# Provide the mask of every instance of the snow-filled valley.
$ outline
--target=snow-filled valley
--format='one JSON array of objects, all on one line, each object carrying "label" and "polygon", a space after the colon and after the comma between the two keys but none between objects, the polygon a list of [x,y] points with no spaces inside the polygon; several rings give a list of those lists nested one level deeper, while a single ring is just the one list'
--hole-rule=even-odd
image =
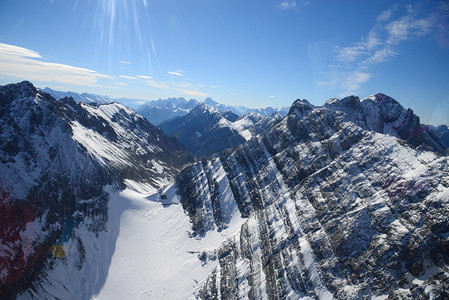
[{"label": "snow-filled valley", "polygon": [[[235,238],[243,220],[237,216],[230,223],[229,229],[219,232],[209,232],[204,238],[196,239],[189,235],[189,220],[180,203],[163,204],[157,194],[143,194],[128,188],[120,192],[111,192],[108,211],[109,219],[107,229],[96,236],[83,227],[78,228],[73,232],[74,237],[64,245],[68,256],[57,261],[47,273],[47,282],[35,293],[29,292],[19,296],[19,300],[36,297],[68,299],[78,294],[82,299],[193,299],[201,284],[218,264],[217,260],[202,261],[198,258],[203,251],[215,252],[224,240]],[[78,268],[79,255],[78,242],[83,244],[85,261],[82,268]]]}]

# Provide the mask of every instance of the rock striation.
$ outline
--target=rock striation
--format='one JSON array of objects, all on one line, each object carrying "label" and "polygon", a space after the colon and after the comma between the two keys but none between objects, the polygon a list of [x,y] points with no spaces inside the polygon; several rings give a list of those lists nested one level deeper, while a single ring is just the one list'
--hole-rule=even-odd
[{"label": "rock striation", "polygon": [[[420,123],[418,117],[388,96],[377,94],[361,101],[356,97],[329,100],[323,107],[312,106],[307,100],[297,100],[290,109],[288,115],[265,132],[234,149],[230,149],[184,169],[175,181],[184,207],[191,220],[193,237],[201,238],[211,231],[226,228],[229,217],[226,203],[230,202],[229,190],[241,216],[246,219],[238,235],[225,241],[217,252],[218,265],[198,289],[197,297],[203,299],[225,298],[278,299],[318,298],[323,299],[359,299],[378,296],[390,299],[447,298],[449,282],[449,230],[447,219],[449,212],[449,160],[443,155],[439,140]],[[201,258],[207,262],[207,252]]]}]

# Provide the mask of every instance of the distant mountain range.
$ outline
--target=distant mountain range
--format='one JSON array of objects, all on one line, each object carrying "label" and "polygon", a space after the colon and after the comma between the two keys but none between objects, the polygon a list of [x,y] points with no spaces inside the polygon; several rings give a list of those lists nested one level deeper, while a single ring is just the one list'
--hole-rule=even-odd
[{"label": "distant mountain range", "polygon": [[[175,137],[185,145],[190,151],[198,156],[209,156],[229,148],[233,148],[250,139],[260,133],[273,122],[279,120],[283,117],[277,112],[265,117],[256,112],[251,112],[240,116],[231,111],[226,110],[220,111],[215,107],[205,104],[206,100],[204,103],[200,102],[197,106],[184,116],[176,117],[161,123],[159,127],[169,136]],[[222,104],[219,108],[225,108]]]},{"label": "distant mountain range", "polygon": [[54,90],[46,86],[42,91],[48,93],[56,99],[59,99],[67,97],[72,97],[76,102],[95,103],[108,103],[115,102],[120,103],[134,109],[140,108],[145,100],[128,98],[112,98],[108,96],[94,94],[88,93],[79,93],[71,91],[60,91]]},{"label": "distant mountain range", "polygon": [[[196,100],[192,99],[188,101],[183,98],[171,98],[164,100],[161,99],[148,102],[136,110],[139,113],[152,123],[158,125],[163,122],[172,118],[185,115],[200,103]],[[283,108],[279,109],[270,107],[254,109],[243,106],[232,106],[218,103],[210,98],[206,98],[203,103],[210,107],[214,107],[217,111],[222,112],[228,111],[240,116],[250,113],[259,113],[263,118],[274,113],[278,113],[284,116],[288,113],[288,108]]]},{"label": "distant mountain range", "polygon": [[[77,102],[94,103],[92,102],[102,103],[117,102],[128,106],[134,109],[154,125],[158,125],[164,121],[174,117],[186,115],[191,110],[200,102],[194,99],[187,100],[181,97],[177,98],[160,99],[150,101],[138,99],[124,98],[113,98],[105,96],[87,93],[78,93],[70,91],[65,92],[54,90],[47,87],[41,90],[50,94],[56,99],[60,99],[66,97],[71,97]],[[250,108],[243,106],[232,106],[218,103],[210,98],[206,98],[203,102],[209,106],[214,107],[219,111],[230,111],[240,116],[251,112],[255,112],[265,117],[276,112],[285,117],[289,109],[285,107],[280,109],[270,107],[262,108]]]}]

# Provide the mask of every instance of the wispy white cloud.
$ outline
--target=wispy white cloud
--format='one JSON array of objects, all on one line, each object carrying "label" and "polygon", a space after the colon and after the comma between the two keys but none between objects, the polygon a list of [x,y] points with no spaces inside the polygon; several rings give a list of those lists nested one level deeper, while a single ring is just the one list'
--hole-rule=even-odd
[{"label": "wispy white cloud", "polygon": [[174,72],[171,71],[167,72],[168,74],[177,76],[184,77],[184,76],[180,71]]},{"label": "wispy white cloud", "polygon": [[384,11],[378,15],[377,20],[377,22],[382,22],[386,21],[391,18],[392,13],[392,9],[387,9],[389,10]]},{"label": "wispy white cloud", "polygon": [[270,98],[275,98],[275,96],[269,95],[271,96],[267,96]]},{"label": "wispy white cloud", "polygon": [[40,54],[38,52],[24,48],[17,46],[6,44],[0,43],[0,53],[6,55],[11,55],[11,57],[21,57],[38,58],[42,58]]},{"label": "wispy white cloud", "polygon": [[218,87],[214,85],[210,85],[209,87],[214,89],[218,88]]},{"label": "wispy white cloud", "polygon": [[337,59],[342,62],[349,63],[354,62],[358,58],[369,54],[382,44],[382,41],[378,37],[378,35],[375,30],[371,30],[365,39],[361,41],[356,43],[352,46],[349,47],[339,48],[337,52]]},{"label": "wispy white cloud", "polygon": [[131,76],[121,75],[119,75],[119,77],[127,79],[136,80],[140,79],[139,78]]},{"label": "wispy white cloud", "polygon": [[338,63],[333,65],[325,74],[326,80],[317,82],[318,85],[334,88],[344,89],[346,94],[356,92],[365,83],[369,81],[372,76],[370,68],[374,65],[383,63],[399,55],[402,51],[404,42],[416,41],[419,38],[430,34],[436,26],[435,16],[431,15],[419,16],[413,6],[406,6],[401,9],[396,5],[390,9],[382,12],[376,18],[374,25],[365,37],[349,46],[345,47],[336,47],[336,58]]},{"label": "wispy white cloud", "polygon": [[343,87],[346,91],[344,92],[344,96],[345,95],[349,92],[355,91],[359,89],[361,85],[362,84],[366,82],[371,78],[371,74],[370,74],[366,72],[356,72],[348,75],[342,82]]},{"label": "wispy white cloud", "polygon": [[88,86],[99,86],[98,81],[102,79],[113,79],[110,76],[96,72],[96,71],[63,64],[52,63],[43,61],[41,56],[38,52],[24,48],[12,45],[0,43],[0,75],[34,81],[81,85]]},{"label": "wispy white cloud", "polygon": [[370,31],[367,37],[356,43],[352,46],[339,48],[337,52],[337,57],[340,61],[348,63],[354,62],[359,58],[363,59],[363,64],[367,64],[380,63],[386,61],[390,58],[396,56],[398,52],[397,49],[402,42],[413,40],[419,37],[429,34],[435,26],[435,22],[432,20],[432,16],[427,16],[423,18],[417,18],[412,14],[413,9],[409,7],[406,14],[396,20],[391,20],[392,14],[392,12],[398,8],[394,8],[383,12],[378,15],[375,25]]},{"label": "wispy white cloud", "polygon": [[290,0],[292,1],[282,1],[277,7],[281,9],[282,10],[294,9],[298,6],[297,5],[295,0]]},{"label": "wispy white cloud", "polygon": [[151,76],[139,75],[136,77],[143,79],[152,79],[152,77]]},{"label": "wispy white cloud", "polygon": [[411,15],[407,15],[386,25],[385,29],[387,30],[388,34],[388,38],[386,41],[387,44],[391,44],[395,45],[400,43],[400,42],[416,38],[417,37],[423,36],[428,34],[434,26],[434,23],[430,17],[419,19],[414,19]]},{"label": "wispy white cloud", "polygon": [[[133,76],[121,75],[114,77],[99,73],[93,70],[43,61],[42,57],[38,52],[28,49],[8,44],[0,43],[0,76],[17,78],[20,80],[27,80],[41,82],[48,82],[53,86],[60,84],[64,84],[82,86],[91,86],[111,88],[128,87],[126,82],[117,81],[118,77],[128,80],[137,80],[151,87],[175,91],[192,96],[208,96],[197,88],[203,85],[198,84],[194,85],[192,80],[185,77],[180,70],[166,73],[174,76],[168,81],[161,81],[155,80],[150,76],[143,75]],[[103,80],[107,80],[108,84],[104,85],[98,83]]]},{"label": "wispy white cloud", "polygon": [[445,50],[449,50],[449,2],[442,2],[439,4],[438,11],[441,13],[437,16],[436,20],[437,26],[436,30],[435,35],[437,42],[441,49]]},{"label": "wispy white cloud", "polygon": [[362,62],[362,65],[370,65],[382,63],[399,54],[396,51],[389,47],[384,47],[374,51],[371,55],[371,56]]},{"label": "wispy white cloud", "polygon": [[366,46],[362,43],[359,43],[354,46],[348,47],[343,48],[338,51],[337,58],[341,61],[347,63],[353,62],[354,61],[359,57],[367,52]]},{"label": "wispy white cloud", "polygon": [[118,63],[123,64],[131,65],[133,63],[126,61],[121,61]]},{"label": "wispy white cloud", "polygon": [[338,88],[342,90],[339,96],[345,96],[351,94],[355,94],[361,86],[364,83],[369,81],[372,75],[368,72],[359,70],[353,71],[354,70],[348,71],[335,70],[327,74],[326,80],[320,81],[316,83],[317,85],[332,89],[334,88]]}]

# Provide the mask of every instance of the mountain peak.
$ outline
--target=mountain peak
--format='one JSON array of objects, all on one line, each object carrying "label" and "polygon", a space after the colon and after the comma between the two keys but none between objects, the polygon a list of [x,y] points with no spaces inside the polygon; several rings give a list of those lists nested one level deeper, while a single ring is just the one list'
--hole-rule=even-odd
[{"label": "mountain peak", "polygon": [[308,100],[304,99],[297,99],[292,105],[290,109],[289,114],[295,113],[299,116],[302,116],[313,110],[315,108]]},{"label": "mountain peak", "polygon": [[382,93],[377,93],[375,94],[370,96],[366,98],[360,100],[361,102],[370,101],[371,101],[379,105],[386,106],[397,106],[403,109],[402,105],[396,100],[393,98],[389,96]]},{"label": "mountain peak", "polygon": [[208,97],[209,98],[206,98],[203,102],[208,105],[213,106],[218,105],[219,103],[215,101]]},{"label": "mountain peak", "polygon": [[209,113],[209,114],[213,113],[217,113],[219,111],[214,107],[209,105],[203,102],[199,102],[197,106],[191,111],[194,113]]},{"label": "mountain peak", "polygon": [[11,95],[16,98],[21,97],[28,97],[35,96],[38,92],[37,88],[30,82],[28,81],[21,81],[23,82],[13,84],[9,84],[2,87],[2,90],[6,93]]}]

